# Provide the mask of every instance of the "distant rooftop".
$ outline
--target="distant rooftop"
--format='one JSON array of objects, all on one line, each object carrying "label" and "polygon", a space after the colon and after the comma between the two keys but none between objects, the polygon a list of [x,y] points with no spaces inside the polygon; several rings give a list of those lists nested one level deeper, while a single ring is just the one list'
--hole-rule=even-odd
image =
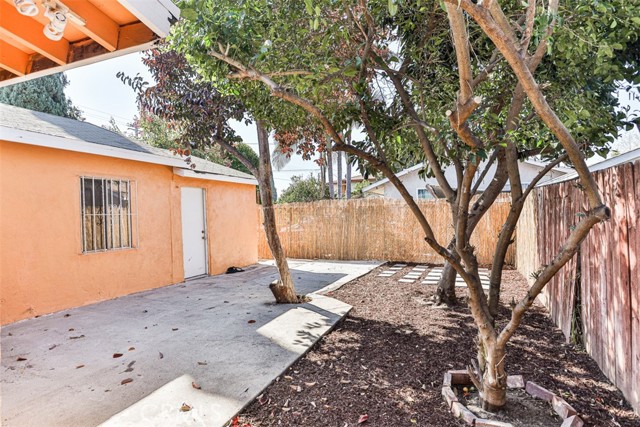
[{"label": "distant rooftop", "polygon": [[[589,170],[592,172],[610,168],[624,163],[633,162],[640,159],[640,148],[638,148],[619,155],[602,161],[589,166]],[[540,186],[544,186],[567,181],[578,178],[578,173],[574,171],[566,174],[538,185]]]}]

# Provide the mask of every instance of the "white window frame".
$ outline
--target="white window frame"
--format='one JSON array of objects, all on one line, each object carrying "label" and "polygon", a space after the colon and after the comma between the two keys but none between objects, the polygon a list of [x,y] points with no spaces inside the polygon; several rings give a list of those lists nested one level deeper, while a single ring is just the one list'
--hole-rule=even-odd
[{"label": "white window frame", "polygon": [[[421,200],[434,200],[433,194],[431,192],[428,188],[417,188],[416,191],[416,199]],[[432,196],[428,198],[420,197],[420,192],[421,190],[425,192],[429,195]]]},{"label": "white window frame", "polygon": [[[128,179],[122,178],[87,176],[79,176],[80,190],[81,247],[82,254],[134,249],[138,246],[137,233],[138,226],[137,203],[137,186],[135,181]],[[129,199],[126,213],[125,213],[127,244],[115,245],[115,224],[114,220],[116,215],[109,211],[113,206],[113,192],[107,192],[107,183],[110,189],[114,183],[118,183],[118,191],[125,184]],[[99,214],[86,212],[86,206],[95,206],[95,199],[96,195],[95,186],[96,181],[102,181],[102,205],[107,212]],[[102,234],[101,248],[97,248],[96,216],[103,216],[105,230]],[[86,217],[91,216],[91,222],[93,241],[89,247],[87,239]],[[93,200],[85,200],[85,185],[86,181],[91,181]],[[119,233],[122,237],[122,223],[118,220]],[[122,208],[122,201],[119,199],[119,207]]]}]

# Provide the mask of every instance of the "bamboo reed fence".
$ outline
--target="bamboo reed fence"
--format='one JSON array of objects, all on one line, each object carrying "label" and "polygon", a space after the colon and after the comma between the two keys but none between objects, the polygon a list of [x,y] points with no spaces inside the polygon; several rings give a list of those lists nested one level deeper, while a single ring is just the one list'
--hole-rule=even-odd
[{"label": "bamboo reed fence", "polygon": [[[275,208],[278,232],[286,254],[289,258],[352,260],[392,260],[409,262],[441,264],[443,260],[425,243],[422,229],[404,201],[380,198],[370,199],[329,200],[306,203],[279,204]],[[499,232],[509,210],[509,203],[501,201],[495,203],[485,215],[475,231],[472,243],[477,249],[480,264],[490,264]],[[444,201],[418,201],[419,206],[430,222],[438,241],[446,247],[453,234],[452,223],[449,205]],[[259,239],[259,257],[272,258],[263,230],[260,226]],[[515,258],[515,251],[512,247],[507,255],[507,263],[513,265]],[[260,225],[263,219],[260,212]]]}]

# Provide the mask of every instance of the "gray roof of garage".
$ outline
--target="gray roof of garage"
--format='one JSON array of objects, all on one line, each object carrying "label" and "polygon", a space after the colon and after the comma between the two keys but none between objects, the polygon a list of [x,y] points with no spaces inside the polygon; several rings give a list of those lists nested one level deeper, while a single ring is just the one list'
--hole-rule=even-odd
[{"label": "gray roof of garage", "polygon": [[[170,151],[154,147],[142,142],[134,140],[96,125],[90,123],[39,112],[0,103],[0,126],[19,130],[64,138],[68,140],[74,140],[147,154],[173,159],[180,158]],[[197,168],[192,169],[185,163],[184,167],[195,171],[240,178],[255,179],[252,175],[247,174],[203,159],[192,157],[193,162]]]}]

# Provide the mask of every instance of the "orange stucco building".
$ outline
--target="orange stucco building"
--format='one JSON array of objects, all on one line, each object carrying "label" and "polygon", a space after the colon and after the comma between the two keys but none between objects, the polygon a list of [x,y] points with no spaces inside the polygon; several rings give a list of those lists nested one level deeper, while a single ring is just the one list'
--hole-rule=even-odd
[{"label": "orange stucco building", "polygon": [[257,182],[249,175],[199,159],[195,160],[195,169],[188,166],[184,160],[169,153],[132,141],[94,125],[0,104],[0,312],[2,324],[180,282],[191,276],[222,273],[230,266],[242,267],[256,262],[258,221],[255,186]]}]

